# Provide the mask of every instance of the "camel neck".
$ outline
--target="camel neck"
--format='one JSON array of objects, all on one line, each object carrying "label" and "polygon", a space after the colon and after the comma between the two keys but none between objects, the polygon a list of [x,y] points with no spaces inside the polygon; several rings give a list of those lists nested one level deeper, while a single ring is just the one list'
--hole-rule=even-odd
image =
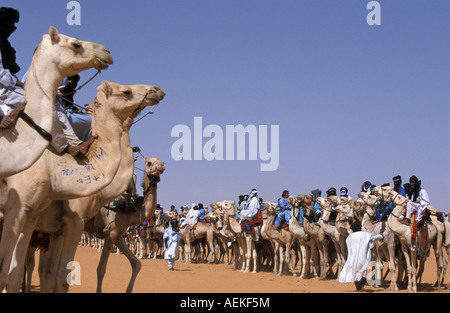
[{"label": "camel neck", "polygon": [[57,91],[57,89],[63,78],[61,74],[57,70],[57,69],[51,66],[43,66],[42,57],[35,56],[33,60],[26,78],[25,91],[25,97],[27,101],[27,106],[24,108],[26,113],[38,123],[41,117],[53,118],[54,105]]}]

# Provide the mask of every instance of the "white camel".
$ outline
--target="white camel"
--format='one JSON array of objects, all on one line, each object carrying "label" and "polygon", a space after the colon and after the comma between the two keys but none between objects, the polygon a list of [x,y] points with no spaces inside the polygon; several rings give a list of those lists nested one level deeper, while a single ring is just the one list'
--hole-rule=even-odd
[{"label": "white camel", "polygon": [[307,234],[309,234],[316,243],[319,252],[320,266],[320,275],[319,279],[324,280],[327,278],[327,274],[331,267],[329,255],[329,237],[327,237],[322,227],[313,220],[313,215],[314,203],[312,195],[301,195],[301,194],[297,196],[298,206],[305,208],[304,221],[304,228]]},{"label": "white camel", "polygon": [[292,212],[291,217],[289,223],[289,230],[297,239],[300,245],[300,249],[302,257],[302,269],[300,274],[299,279],[309,278],[311,274],[311,264],[312,266],[312,272],[314,278],[319,278],[319,266],[320,260],[318,252],[317,245],[315,241],[305,230],[302,224],[298,220],[300,212],[300,203],[291,195],[288,200],[288,201],[292,208]]},{"label": "white camel", "polygon": [[[91,42],[83,41],[60,34],[54,27],[50,27],[49,34],[44,35],[41,42],[35,52],[29,70],[25,87],[25,98],[27,103],[24,111],[32,120],[37,125],[48,134],[52,133],[54,114],[54,106],[57,89],[64,77],[74,75],[80,72],[94,67],[99,70],[107,68],[113,61],[109,52],[104,46]],[[0,179],[13,175],[30,167],[43,153],[49,144],[48,140],[41,135],[20,117],[14,127],[0,130],[0,155],[3,159],[0,163]]]},{"label": "white camel", "polygon": [[345,241],[346,237],[341,234],[336,227],[330,223],[330,217],[332,210],[332,204],[331,200],[325,199],[321,197],[317,197],[317,201],[323,209],[323,215],[320,224],[324,232],[330,237],[334,244],[335,250],[336,248],[338,266],[337,267],[337,279],[339,279],[339,275],[341,271],[345,264],[347,253],[346,243]]},{"label": "white camel", "polygon": [[[392,199],[392,202],[395,206],[388,218],[388,225],[392,232],[398,236],[401,243],[402,249],[406,262],[407,267],[408,283],[407,292],[417,292],[417,249],[413,245],[411,227],[403,224],[400,221],[400,217],[406,213],[406,206],[408,199],[395,192],[391,186],[381,187],[374,187],[371,193],[381,199]],[[437,235],[438,231],[436,227],[433,223],[427,223],[428,238],[435,240],[441,240],[442,238]],[[440,247],[442,244],[437,243],[435,247],[436,259],[438,261],[441,255],[441,251]],[[420,242],[420,233],[418,230],[417,238],[417,242]],[[439,267],[439,262],[437,262]]]},{"label": "white camel", "polygon": [[[391,276],[391,280],[389,290],[398,291],[398,288],[395,275],[396,271],[396,261],[395,254],[397,241],[395,235],[387,225],[387,222],[382,221],[380,222],[375,222],[376,212],[378,204],[378,198],[373,195],[369,195],[364,192],[358,193],[358,197],[363,200],[366,205],[361,223],[361,230],[376,235],[381,234],[383,237],[381,248],[388,262],[389,272]],[[381,280],[382,274],[381,276],[382,261],[377,249],[375,249],[377,258],[376,275],[376,281]]]}]

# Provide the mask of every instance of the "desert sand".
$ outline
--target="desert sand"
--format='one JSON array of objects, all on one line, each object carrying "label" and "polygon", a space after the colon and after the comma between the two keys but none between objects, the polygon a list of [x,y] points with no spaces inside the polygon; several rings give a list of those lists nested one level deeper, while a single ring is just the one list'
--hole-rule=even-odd
[{"label": "desert sand", "polygon": [[[251,294],[268,293],[350,293],[357,292],[353,283],[342,284],[335,280],[321,281],[317,279],[300,279],[291,275],[278,277],[271,272],[244,273],[234,269],[233,265],[219,264],[195,263],[188,264],[178,260],[175,265],[175,271],[168,271],[166,261],[162,259],[143,259],[141,270],[136,280],[133,293],[247,293]],[[96,270],[100,256],[99,252],[90,247],[78,247],[75,259],[80,265],[80,285],[72,285],[68,293],[96,293]],[[124,255],[111,253],[103,285],[103,293],[124,293],[126,289],[131,273],[131,266]],[[418,292],[425,293],[438,293],[437,288],[433,287],[436,280],[436,263],[433,255],[427,260],[421,286]],[[365,293],[406,293],[405,288],[397,292],[388,291],[382,287],[365,286]],[[39,291],[39,281],[37,269],[34,270],[32,284],[34,293]],[[441,293],[450,293],[448,289],[444,287]],[[448,280],[448,272],[445,281],[445,284]],[[298,266],[295,272],[299,272]]]}]

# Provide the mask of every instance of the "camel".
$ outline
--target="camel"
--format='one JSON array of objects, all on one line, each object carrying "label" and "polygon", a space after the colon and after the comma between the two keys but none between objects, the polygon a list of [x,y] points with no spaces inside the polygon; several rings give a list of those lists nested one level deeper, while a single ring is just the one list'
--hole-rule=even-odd
[{"label": "camel", "polygon": [[334,244],[337,254],[337,260],[338,264],[337,269],[337,280],[339,277],[339,275],[344,265],[346,260],[347,250],[345,241],[346,237],[341,234],[338,230],[336,226],[332,225],[329,220],[330,215],[332,211],[332,201],[329,199],[325,199],[321,197],[317,197],[317,201],[323,209],[323,215],[320,223],[321,227],[326,234],[330,237]]},{"label": "camel", "polygon": [[106,238],[97,270],[97,292],[101,293],[103,280],[106,270],[106,266],[112,246],[115,244],[128,259],[132,268],[132,275],[126,290],[127,293],[132,292],[135,280],[139,272],[141,265],[139,259],[134,256],[127,246],[123,237],[128,227],[141,223],[151,218],[155,212],[157,201],[157,183],[159,182],[160,176],[165,171],[164,164],[157,158],[145,158],[144,194],[143,198],[138,200],[132,208],[115,212],[102,207],[95,217],[86,223],[85,230],[100,238]]},{"label": "camel", "polygon": [[[230,214],[228,221],[229,225],[232,230],[236,235],[238,239],[239,251],[242,261],[242,266],[241,271],[248,273],[250,269],[251,260],[253,259],[253,267],[251,273],[256,273],[258,269],[258,252],[255,244],[258,240],[257,235],[262,236],[262,229],[264,226],[259,225],[254,227],[255,232],[250,232],[243,230],[242,225],[238,221],[236,216],[232,217]],[[263,209],[262,211],[263,219],[267,210]],[[234,200],[233,202],[235,213],[237,210]]]},{"label": "camel", "polygon": [[321,226],[312,220],[314,206],[313,195],[298,195],[297,199],[299,206],[305,208],[304,228],[307,234],[309,234],[316,243],[319,252],[320,266],[320,275],[319,279],[324,281],[327,277],[327,273],[331,266],[329,259],[329,253],[328,248],[329,244],[329,240]]},{"label": "camel", "polygon": [[[237,270],[240,266],[240,270],[244,272],[250,272],[251,259],[253,258],[253,268],[252,273],[257,273],[257,258],[258,256],[255,244],[256,238],[255,234],[243,231],[242,226],[236,218],[237,209],[235,201],[224,200],[215,204],[210,204],[211,207],[217,206],[222,210],[222,214],[218,213],[218,216],[222,219],[223,231],[233,235],[237,242],[237,251],[235,251],[235,267]],[[262,236],[262,228],[260,232]]]},{"label": "camel", "polygon": [[181,229],[182,239],[184,243],[185,255],[185,262],[190,263],[192,262],[192,242],[197,239],[201,239],[206,238],[207,244],[209,248],[211,255],[208,261],[208,264],[215,263],[216,261],[216,257],[214,243],[214,238],[215,230],[213,226],[208,223],[198,222],[193,230],[186,227]]},{"label": "camel", "polygon": [[350,228],[353,222],[353,205],[356,200],[349,200],[348,197],[338,196],[329,196],[328,199],[331,203],[335,205],[334,211],[338,212],[335,224],[337,231],[345,238],[354,231]]},{"label": "camel", "polygon": [[216,225],[217,224],[221,225],[218,228],[219,231],[217,239],[217,242],[223,254],[219,258],[219,263],[223,255],[225,259],[225,264],[230,264],[229,249],[228,242],[232,242],[235,238],[234,233],[229,229],[228,225],[224,226],[225,214],[225,209],[221,207],[223,205],[227,208],[228,202],[231,203],[231,201],[222,201],[224,202],[212,203],[210,204],[211,210],[211,214],[212,212],[217,219]]},{"label": "camel", "polygon": [[[372,189],[371,194],[375,195],[378,199],[392,199],[392,201],[395,206],[388,218],[388,225],[392,232],[397,235],[401,243],[402,251],[406,260],[408,281],[407,292],[417,292],[417,270],[416,266],[418,249],[413,247],[411,227],[403,224],[400,221],[400,216],[406,213],[406,206],[408,199],[400,195],[389,186],[383,187],[378,186]],[[438,273],[443,270],[439,261],[441,254],[442,238],[438,234],[437,228],[434,223],[427,223],[428,238],[435,246],[435,254],[438,267]],[[417,235],[417,242],[420,243],[420,233],[418,230]],[[424,261],[421,257],[421,262],[425,262]]]},{"label": "camel", "polygon": [[[274,272],[280,277],[283,273],[284,266],[288,264],[293,276],[296,276],[292,263],[291,254],[291,250],[293,243],[294,238],[290,231],[286,229],[276,230],[273,227],[276,216],[278,209],[278,204],[267,201],[264,201],[264,211],[266,211],[267,219],[264,224],[264,233],[272,243],[274,248],[275,253]],[[277,270],[277,265],[280,267]]]},{"label": "camel", "polygon": [[[391,277],[391,282],[388,290],[398,291],[398,288],[395,275],[396,271],[396,262],[395,258],[396,246],[396,238],[390,227],[386,227],[386,222],[374,222],[378,203],[378,197],[362,192],[358,193],[358,197],[363,200],[366,205],[361,222],[361,230],[375,235],[380,234],[383,236],[383,243],[381,246],[382,251],[388,262],[389,270]],[[375,249],[377,258],[376,277],[375,281],[377,284],[381,276],[382,261],[377,249]]]},{"label": "camel", "polygon": [[[40,270],[41,284],[41,289],[47,292],[55,291],[62,292],[66,292],[68,288],[65,278],[67,274],[66,264],[73,260],[76,251],[77,241],[84,228],[84,224],[98,213],[102,206],[112,201],[118,196],[122,194],[128,188],[133,176],[134,164],[134,159],[129,136],[129,129],[133,122],[134,113],[133,116],[126,119],[123,126],[124,131],[121,138],[122,156],[119,166],[119,169],[114,178],[113,182],[100,192],[90,197],[79,198],[68,201],[62,206],[50,208],[47,211],[57,212],[59,210],[64,210],[63,221],[58,223],[58,232],[53,231],[49,252],[43,257],[53,260],[60,260],[58,265],[53,269],[43,265]],[[53,257],[51,252],[55,253],[58,255]],[[40,222],[46,218],[41,217]],[[146,86],[147,89],[152,86]]]},{"label": "camel", "polygon": [[162,210],[156,210],[154,215],[155,217],[153,226],[151,226],[147,229],[146,236],[144,239],[144,244],[146,248],[148,245],[148,258],[156,259],[158,254],[158,249],[162,241],[163,236],[166,229],[162,220]]},{"label": "camel", "polygon": [[[242,232],[242,228],[236,218],[237,208],[234,201],[225,200],[223,201],[209,204],[212,210],[218,217],[222,223],[222,229],[219,234],[224,240],[222,241],[226,241],[230,240],[231,242],[235,241],[236,244],[232,246],[236,249],[233,251],[234,259],[234,263],[235,269],[241,268],[241,272],[245,270],[245,254],[244,249],[245,243],[244,238]],[[228,245],[225,248],[227,255],[228,253]]]},{"label": "camel", "polygon": [[319,270],[319,257],[316,242],[306,232],[302,224],[298,222],[298,218],[300,211],[300,203],[291,195],[288,200],[288,201],[292,208],[292,212],[289,224],[289,230],[297,239],[299,243],[302,256],[302,269],[300,274],[299,279],[309,278],[311,273],[311,262],[312,260],[313,278],[319,278],[318,272]]},{"label": "camel", "polygon": [[[11,271],[16,273],[13,280],[15,284],[10,290],[18,290],[26,249],[32,232],[35,228],[39,216],[54,200],[66,200],[83,197],[87,197],[98,192],[110,184],[115,177],[121,162],[122,154],[121,146],[122,136],[127,127],[126,123],[131,125],[130,118],[134,117],[148,105],[155,105],[165,96],[164,92],[155,86],[142,85],[124,86],[114,83],[103,82],[98,88],[94,108],[92,127],[93,134],[99,136],[92,145],[85,158],[81,160],[76,159],[69,155],[58,155],[52,148],[48,148],[40,159],[28,169],[7,178],[6,182],[9,192],[8,197],[4,206],[5,220],[0,247],[0,261],[2,265],[0,277],[0,289],[4,289],[8,282],[8,273],[14,249],[18,250],[14,255]],[[79,229],[73,237],[75,249],[82,232],[82,219],[76,218],[71,225]],[[68,249],[74,245],[62,245]]]},{"label": "camel", "polygon": [[[74,75],[82,71],[92,68],[99,70],[105,69],[114,62],[109,52],[104,46],[91,42],[83,41],[60,34],[54,27],[50,27],[49,33],[44,35],[33,57],[25,86],[25,99],[27,103],[24,112],[48,134],[53,130],[54,106],[57,89],[64,77]],[[49,144],[49,138],[45,138],[34,129],[23,119],[19,118],[14,127],[0,130],[0,154],[2,158],[0,165],[0,179],[16,174],[28,168],[40,158]]]}]

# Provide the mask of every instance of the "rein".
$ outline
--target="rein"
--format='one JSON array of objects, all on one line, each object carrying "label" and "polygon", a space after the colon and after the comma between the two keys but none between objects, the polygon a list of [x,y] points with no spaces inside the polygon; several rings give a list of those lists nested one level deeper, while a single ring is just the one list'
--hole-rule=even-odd
[{"label": "rein", "polygon": [[[137,116],[141,111],[145,109],[145,106],[142,107],[142,106],[144,102],[147,97],[151,92],[150,90],[147,90],[141,102],[138,107],[134,110],[132,116]],[[150,114],[154,114],[154,112],[153,111],[157,104],[153,105],[149,112],[144,115],[136,121],[131,124],[133,125],[137,123],[143,119],[145,117]]]}]

